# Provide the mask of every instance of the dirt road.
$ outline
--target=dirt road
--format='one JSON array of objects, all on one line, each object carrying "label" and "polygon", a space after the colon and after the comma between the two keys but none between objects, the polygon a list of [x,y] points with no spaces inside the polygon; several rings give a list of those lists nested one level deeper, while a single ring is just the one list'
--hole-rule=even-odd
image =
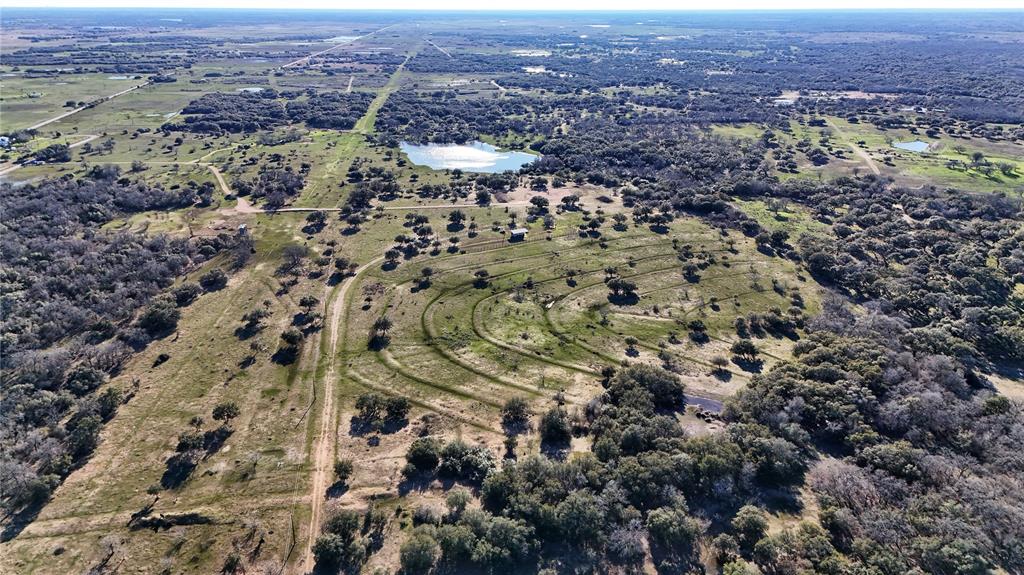
[{"label": "dirt road", "polygon": [[356,269],[353,276],[343,282],[331,304],[328,367],[324,380],[323,401],[320,418],[320,428],[315,439],[312,453],[313,465],[313,478],[311,484],[310,499],[311,511],[308,529],[309,534],[300,566],[303,573],[313,571],[315,562],[312,548],[322,520],[325,496],[333,470],[334,452],[337,428],[337,410],[334,399],[336,382],[340,376],[338,366],[342,364],[341,372],[345,372],[344,357],[339,357],[339,339],[347,330],[347,295],[350,288],[357,283],[359,276],[367,270],[384,262],[384,256],[379,256]]},{"label": "dirt road", "polygon": [[827,122],[830,127],[844,140],[848,141],[848,145],[857,156],[864,161],[872,172],[877,176],[881,175],[881,172],[877,165],[868,153],[853,142],[849,142],[845,134],[830,118]]},{"label": "dirt road", "polygon": [[452,59],[453,58],[451,54],[446,50],[442,48],[435,43],[431,40],[427,40],[428,43],[446,56],[450,59]]},{"label": "dirt road", "polygon": [[[32,130],[37,130],[51,123],[56,122],[94,106],[82,106],[31,126],[27,129]],[[145,82],[145,83],[135,86],[103,98],[100,103],[105,102],[138,89],[148,85],[152,82]]]},{"label": "dirt road", "polygon": [[344,46],[352,44],[362,39],[364,39],[388,29],[398,25],[397,24],[393,24],[361,36],[358,36],[347,41],[334,45],[326,49],[316,52],[304,57],[281,66],[282,69],[294,67],[304,63],[308,63],[310,59],[327,53]]},{"label": "dirt road", "polygon": [[221,190],[224,195],[231,195],[232,193],[230,189],[226,183],[221,173],[218,168],[211,164],[206,164],[206,166],[212,173],[220,186]]}]

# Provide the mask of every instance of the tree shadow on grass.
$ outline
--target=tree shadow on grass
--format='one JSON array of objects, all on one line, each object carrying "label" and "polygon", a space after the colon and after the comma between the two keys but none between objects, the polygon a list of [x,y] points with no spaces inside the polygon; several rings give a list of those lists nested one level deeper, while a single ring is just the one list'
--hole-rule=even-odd
[{"label": "tree shadow on grass", "polygon": [[40,501],[26,507],[14,514],[6,518],[7,523],[0,532],[0,543],[9,541],[15,538],[28,526],[35,520],[46,505],[48,500]]},{"label": "tree shadow on grass", "polygon": [[180,453],[176,453],[166,460],[166,469],[160,481],[160,485],[165,489],[176,489],[182,486],[189,478],[196,468],[202,455],[202,451],[197,450]]},{"label": "tree shadow on grass", "polygon": [[391,338],[385,334],[374,334],[370,339],[368,343],[368,349],[372,351],[380,351],[386,348],[390,344]]},{"label": "tree shadow on grass", "polygon": [[354,437],[361,437],[377,433],[387,435],[396,433],[407,426],[410,423],[406,417],[400,420],[392,419],[386,419],[379,421],[369,421],[357,416],[353,416],[350,421],[349,428],[349,434]]},{"label": "tree shadow on grass", "polygon": [[220,450],[228,438],[233,434],[233,430],[225,425],[223,425],[215,429],[204,432],[204,448],[206,452],[204,459],[207,458]]},{"label": "tree shadow on grass", "polygon": [[273,362],[282,365],[289,365],[293,363],[297,360],[299,353],[299,348],[296,346],[283,346],[275,352],[271,358]]},{"label": "tree shadow on grass", "polygon": [[342,496],[349,491],[349,487],[345,482],[338,481],[329,486],[326,491],[326,497],[330,499],[337,498]]},{"label": "tree shadow on grass", "polygon": [[764,362],[759,359],[753,359],[755,360],[737,357],[733,357],[732,362],[743,370],[752,373],[761,373],[763,370]]},{"label": "tree shadow on grass", "polygon": [[235,329],[233,334],[240,340],[245,341],[260,333],[265,327],[262,323],[256,322],[247,322],[247,323]]},{"label": "tree shadow on grass", "polygon": [[416,475],[410,476],[404,476],[402,481],[398,484],[398,492],[400,496],[405,496],[415,491],[420,492],[428,490],[436,477],[433,473],[417,473]]},{"label": "tree shadow on grass", "polygon": [[563,443],[542,442],[540,448],[541,453],[550,459],[557,461],[565,461],[570,452],[571,444],[562,442]]},{"label": "tree shadow on grass", "polygon": [[636,293],[632,293],[617,294],[609,294],[607,298],[610,303],[621,306],[628,306],[637,304],[639,301],[639,297]]},{"label": "tree shadow on grass", "polygon": [[796,488],[778,487],[779,488],[761,489],[760,498],[763,502],[766,508],[774,513],[783,513],[796,515],[800,515],[804,509],[804,505],[802,501],[800,492]]}]

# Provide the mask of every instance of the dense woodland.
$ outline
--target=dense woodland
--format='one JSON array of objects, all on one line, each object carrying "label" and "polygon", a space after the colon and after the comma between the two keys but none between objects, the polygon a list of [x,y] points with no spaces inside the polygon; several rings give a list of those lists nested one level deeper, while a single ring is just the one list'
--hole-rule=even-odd
[{"label": "dense woodland", "polygon": [[[95,167],[84,179],[69,176],[21,186],[4,185],[0,193],[0,256],[4,263],[2,293],[3,392],[0,403],[0,489],[4,510],[9,514],[22,513],[8,525],[8,530],[22,526],[21,516],[31,517],[63,478],[88,457],[96,445],[100,429],[127,397],[114,387],[94,393],[135,350],[175,330],[181,308],[203,292],[196,284],[186,284],[168,294],[155,297],[172,285],[177,277],[237,243],[230,236],[192,239],[103,230],[99,227],[117,217],[141,211],[188,207],[200,201],[199,186],[168,190],[123,178],[115,167]],[[3,540],[14,534],[4,531]]]},{"label": "dense woodland", "polygon": [[[1018,88],[1022,80],[1014,46],[965,34],[908,35],[884,42],[869,42],[840,33],[823,41],[797,39],[800,49],[794,49],[794,37],[771,30],[750,30],[745,37],[714,33],[696,36],[620,38],[580,37],[568,33],[537,38],[530,46],[546,46],[562,55],[535,57],[500,54],[460,53],[451,58],[439,53],[426,54],[409,64],[412,70],[435,73],[493,73],[501,86],[544,89],[561,94],[592,92],[615,86],[666,86],[681,94],[708,94],[714,97],[703,106],[714,106],[714,98],[723,103],[721,113],[742,117],[755,101],[765,102],[786,89],[848,91],[896,95],[898,103],[946,109],[955,119],[1018,123],[1024,118],[1024,104]],[[972,64],[981,60],[998,72],[977,75]],[[541,68],[541,72],[522,74],[527,67]],[[706,98],[690,96],[700,103]]]},{"label": "dense woodland", "polygon": [[173,130],[214,134],[227,133],[251,133],[296,123],[303,123],[312,128],[351,129],[373,99],[372,94],[358,92],[345,94],[340,92],[292,91],[280,93],[268,88],[255,92],[206,94],[186,106],[182,112],[183,122],[164,126],[164,130]]}]

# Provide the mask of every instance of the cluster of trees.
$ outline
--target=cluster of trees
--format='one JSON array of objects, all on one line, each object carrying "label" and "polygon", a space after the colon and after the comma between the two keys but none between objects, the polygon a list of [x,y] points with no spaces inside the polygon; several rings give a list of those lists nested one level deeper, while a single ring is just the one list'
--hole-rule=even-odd
[{"label": "cluster of trees", "polygon": [[[480,509],[466,508],[472,496],[458,488],[448,493],[447,512],[416,510],[416,523],[401,548],[402,567],[409,573],[470,568],[497,571],[571,565],[597,569],[638,569],[650,558],[661,573],[700,570],[710,559],[727,573],[942,573],[980,575],[998,567],[1012,573],[1024,567],[1024,524],[1011,518],[1024,516],[1024,488],[1018,478],[1024,469],[1017,447],[1024,438],[1024,413],[1020,405],[994,392],[979,375],[952,357],[914,352],[890,337],[893,320],[876,311],[856,316],[834,299],[789,360],[758,376],[725,407],[727,426],[721,433],[691,438],[680,427],[674,413],[685,405],[684,389],[674,374],[642,364],[606,372],[606,392],[572,414],[557,406],[542,416],[538,427],[545,444],[565,446],[574,433],[590,435],[593,447],[566,460],[535,454],[496,469],[488,450],[454,441],[446,445],[431,437],[418,439],[407,452],[407,477],[441,476],[479,486]],[[803,484],[818,501],[820,514],[770,535],[765,505]],[[515,404],[502,411],[512,426],[529,417],[525,404]],[[757,354],[748,339],[735,353]]]},{"label": "cluster of trees", "polygon": [[[996,393],[973,372],[951,357],[911,352],[888,336],[891,319],[875,313],[832,323],[796,345],[795,358],[754,379],[726,408],[725,416],[735,425],[760,424],[806,451],[829,450],[834,457],[817,464],[808,475],[808,484],[821,504],[819,538],[843,554],[843,572],[982,574],[998,566],[1012,573],[1024,567],[1023,524],[1006,518],[1024,516],[1024,488],[1019,479],[1023,469],[1017,446],[1024,436],[1021,406]],[[813,549],[793,549],[791,543],[771,537],[755,547],[755,558],[775,570],[785,567],[821,569]],[[846,316],[839,308],[825,313]]]},{"label": "cluster of trees", "polygon": [[832,237],[804,236],[798,242],[798,251],[808,270],[819,280],[860,301],[872,301],[901,324],[906,333],[899,334],[915,350],[953,356],[973,366],[991,360],[1019,360],[1024,357],[1024,323],[1014,286],[1024,283],[1024,235],[1020,204],[1000,195],[940,194],[930,190],[912,191],[894,187],[884,181],[868,178],[839,180],[830,184],[804,183],[773,186],[771,194],[808,203],[822,219],[833,223]]},{"label": "cluster of trees", "polygon": [[192,240],[100,230],[100,226],[113,218],[143,210],[180,207],[195,202],[195,190],[173,192],[120,178],[117,169],[98,168],[79,180],[70,176],[19,186],[4,185],[0,193],[0,257],[4,262],[4,279],[0,294],[3,310],[0,339],[3,373],[0,406],[0,502],[8,513],[34,514],[58,484],[95,449],[101,427],[131,393],[104,385],[136,349],[175,327],[181,306],[190,304],[204,289],[186,282],[165,296],[153,297],[172,284],[175,278],[233,245],[234,239],[225,236]]},{"label": "cluster of trees", "polygon": [[[457,440],[444,447],[434,438],[419,438],[406,454],[410,476],[431,472],[479,485],[481,509],[470,511],[457,490],[450,494],[447,515],[434,517],[412,532],[402,550],[403,567],[423,573],[437,562],[450,569],[473,567],[495,571],[569,563],[599,569],[614,565],[637,570],[650,555],[661,571],[684,572],[700,565],[698,544],[711,535],[706,517],[721,518],[741,526],[736,535],[735,556],[751,556],[753,544],[765,530],[756,526],[763,513],[754,508],[741,509],[744,501],[762,488],[784,488],[800,481],[807,466],[806,453],[788,440],[771,434],[768,427],[758,423],[737,424],[717,436],[689,437],[674,415],[686,405],[683,385],[675,375],[656,367],[636,365],[609,372],[604,393],[573,414],[558,406],[542,416],[539,427],[545,444],[564,447],[573,434],[590,435],[594,448],[563,461],[536,454],[494,469],[489,457]],[[512,425],[528,416],[522,406],[506,409]],[[472,475],[464,473],[467,458]]]},{"label": "cluster of trees", "polygon": [[[182,50],[182,44],[213,44],[214,40],[182,36],[175,38],[168,37],[157,40],[149,35],[118,41],[106,37],[103,42],[84,50],[57,50],[55,46],[33,45],[23,49],[12,51],[10,55],[10,65],[16,67],[39,68],[40,73],[55,76],[60,74],[54,70],[64,70],[68,73],[112,73],[137,75],[156,74],[165,69],[169,70],[190,66],[196,56],[189,50]],[[82,30],[76,30],[76,35],[82,34]]]},{"label": "cluster of trees", "polygon": [[373,94],[368,92],[351,92],[347,93],[339,92],[313,92],[304,100],[295,100],[287,102],[286,109],[289,119],[293,122],[305,122],[309,127],[344,130],[351,129],[365,112],[373,98]]},{"label": "cluster of trees", "polygon": [[113,334],[115,322],[122,322],[153,295],[170,284],[175,277],[233,243],[229,237],[204,238],[192,241],[161,236],[99,232],[98,227],[120,215],[149,210],[191,206],[197,198],[193,189],[170,190],[117,178],[117,170],[96,169],[87,177],[79,179],[68,177],[22,186],[4,186],[0,198],[4,231],[0,240],[0,252],[5,263],[5,279],[2,293],[4,310],[2,342],[7,354],[45,347],[71,335],[92,331],[92,338],[101,340]]},{"label": "cluster of trees", "polygon": [[39,150],[27,158],[38,162],[49,163],[71,162],[71,153],[68,144],[51,144]]},{"label": "cluster of trees", "polygon": [[[253,133],[293,123],[302,123],[315,128],[350,129],[365,112],[373,96],[367,93],[318,92],[311,90],[304,92],[279,93],[271,88],[264,88],[257,92],[225,93],[219,92],[205,94],[187,105],[182,112],[182,122],[164,124],[164,131],[182,131],[217,134],[226,133]],[[281,97],[293,97],[283,102]]]},{"label": "cluster of trees", "polygon": [[549,134],[567,118],[575,117],[581,109],[605,108],[611,102],[604,97],[546,98],[516,95],[498,98],[465,98],[452,91],[440,91],[424,93],[413,90],[402,90],[392,95],[381,109],[377,127],[387,133],[413,142],[462,143],[478,138],[481,134],[506,135],[511,132],[526,137],[538,134]]},{"label": "cluster of trees", "polygon": [[[755,545],[752,559],[769,572],[813,571],[893,573],[986,573],[999,567],[1013,573],[1024,566],[1022,523],[1005,518],[1024,516],[1024,488],[1018,479],[1022,464],[1013,447],[1024,434],[1024,419],[1020,405],[997,393],[981,374],[996,362],[1020,361],[1024,344],[1024,323],[1015,289],[1024,282],[1021,205],[1000,194],[978,195],[902,189],[882,180],[870,177],[819,183],[737,185],[734,194],[793,199],[806,204],[820,220],[831,224],[830,234],[803,235],[798,241],[798,257],[814,277],[838,293],[826,299],[823,311],[806,323],[811,335],[796,344],[794,358],[757,377],[728,404],[724,415],[731,425],[757,423],[809,453],[826,452],[832,456],[812,468],[806,481],[821,506],[819,522],[802,526],[794,533],[766,538]],[[739,332],[774,329],[770,316],[737,320]],[[814,541],[833,550],[824,564]],[[861,304],[858,313],[848,306],[848,299]]]},{"label": "cluster of trees", "polygon": [[526,167],[529,172],[560,175],[564,180],[573,180],[579,177],[590,183],[614,187],[628,182],[639,189],[657,183],[677,187],[717,181],[732,172],[756,170],[762,164],[764,151],[758,143],[745,144],[704,134],[666,118],[645,117],[645,122],[624,126],[606,120],[594,119],[583,121],[571,133],[544,139],[532,147],[544,157]]},{"label": "cluster of trees", "polygon": [[317,538],[313,547],[314,557],[318,568],[332,572],[357,573],[370,554],[380,548],[384,538],[384,532],[388,522],[388,515],[384,510],[372,507],[363,515],[349,509],[332,510],[322,525],[322,533]]},{"label": "cluster of trees", "polygon": [[348,226],[342,233],[349,234],[358,232],[361,224],[367,217],[373,205],[374,198],[385,201],[397,198],[402,189],[398,183],[396,175],[392,171],[371,167],[364,173],[355,162],[348,172],[348,181],[355,184],[355,188],[350,191],[339,214],[340,219],[347,222]]},{"label": "cluster of trees", "polygon": [[241,410],[235,402],[228,401],[217,404],[212,410],[212,418],[216,421],[222,422],[218,427],[203,431],[205,420],[200,416],[193,416],[189,422],[189,428],[179,434],[174,453],[165,461],[166,469],[161,479],[160,488],[173,489],[181,487],[190,477],[200,462],[220,449],[233,432],[231,421],[241,415]]},{"label": "cluster of trees", "polygon": [[408,398],[397,396],[387,396],[374,392],[369,392],[358,396],[355,407],[358,411],[359,424],[370,429],[382,429],[386,426],[399,426],[405,424],[412,404]]},{"label": "cluster of trees", "polygon": [[266,209],[275,209],[283,206],[293,197],[299,194],[305,185],[306,168],[297,172],[290,166],[279,168],[263,166],[254,179],[250,180],[235,178],[232,182],[232,187],[239,196],[250,196],[255,199],[264,199]]}]

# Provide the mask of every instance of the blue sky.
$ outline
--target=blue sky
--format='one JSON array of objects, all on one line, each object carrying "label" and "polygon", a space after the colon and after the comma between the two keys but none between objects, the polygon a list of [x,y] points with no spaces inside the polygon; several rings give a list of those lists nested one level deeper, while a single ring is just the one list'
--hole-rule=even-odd
[{"label": "blue sky", "polygon": [[296,9],[402,9],[478,10],[482,9],[563,10],[674,10],[682,9],[709,10],[836,9],[1024,9],[1024,0],[802,0],[717,0],[713,2],[682,0],[516,0],[513,6],[495,3],[483,3],[478,0],[376,0],[370,3],[362,0],[0,0],[0,6],[53,7],[84,7],[259,8]]}]

